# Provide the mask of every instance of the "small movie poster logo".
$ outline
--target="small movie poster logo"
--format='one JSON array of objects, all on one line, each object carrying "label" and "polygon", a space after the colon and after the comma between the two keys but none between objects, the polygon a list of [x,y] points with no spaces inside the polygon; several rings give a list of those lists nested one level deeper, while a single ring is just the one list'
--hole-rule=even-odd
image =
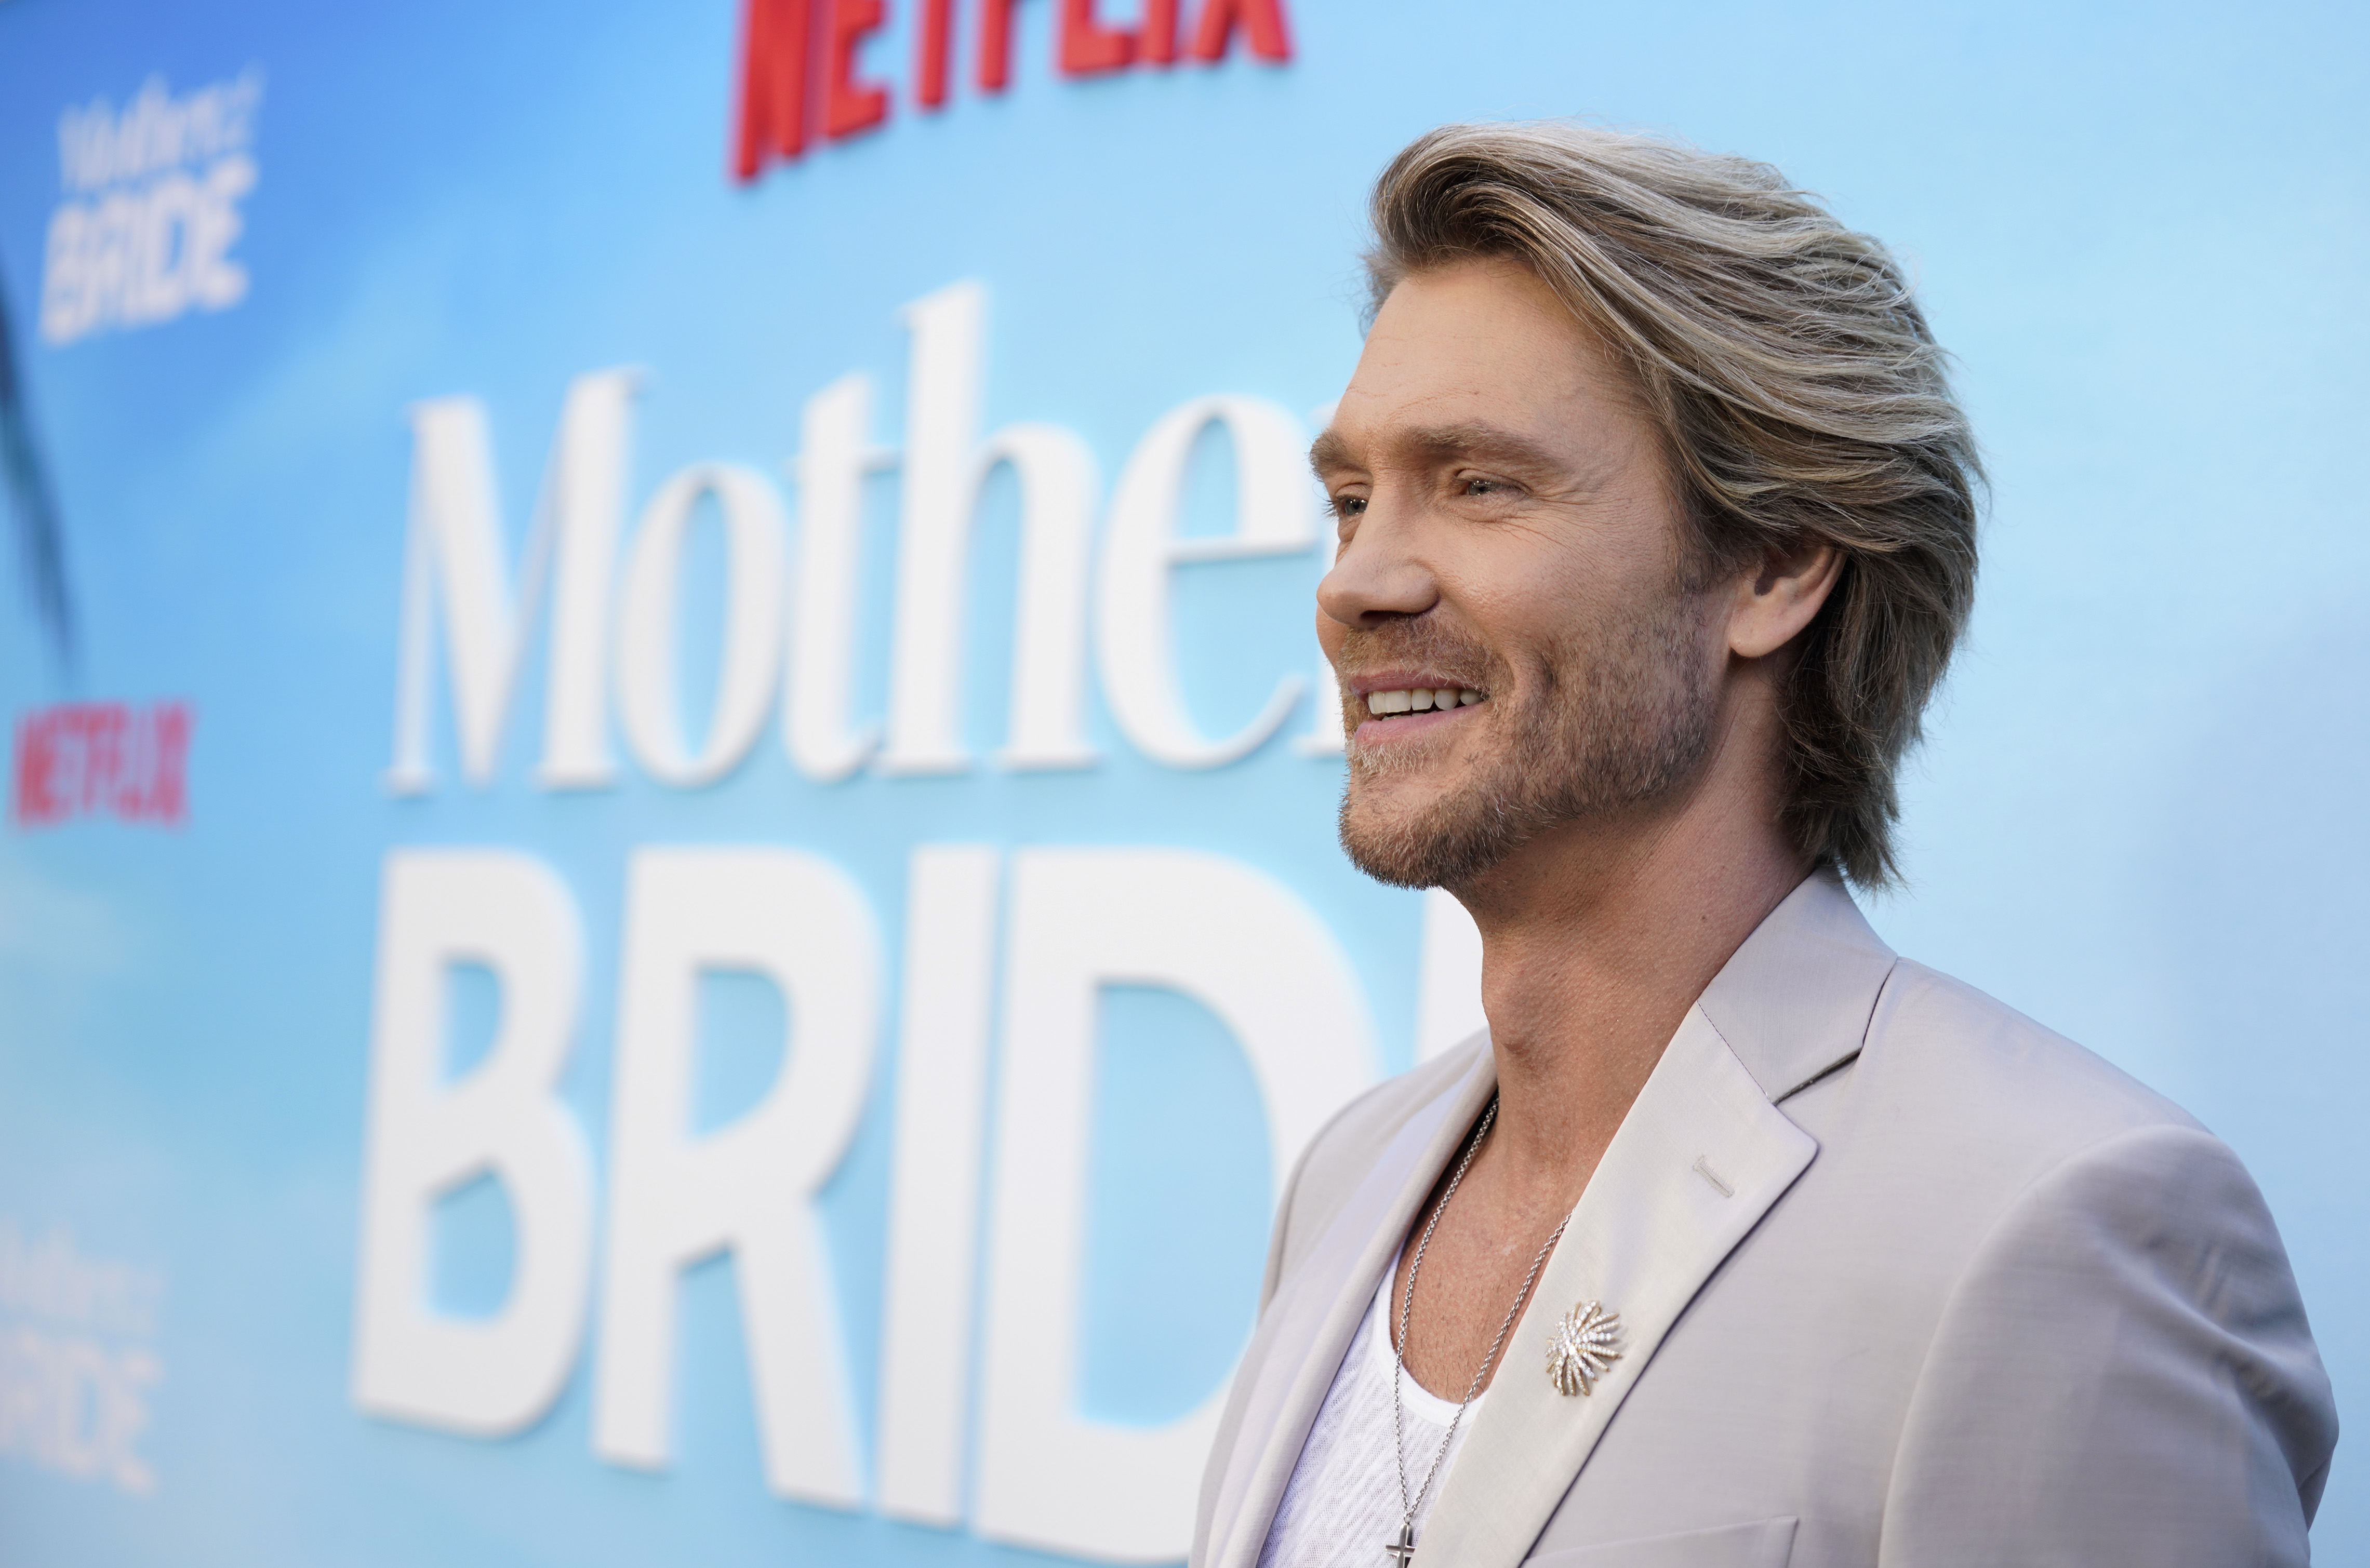
[{"label": "small movie poster logo", "polygon": [[230,252],[244,229],[242,204],[258,184],[259,172],[252,150],[263,85],[261,71],[252,67],[240,75],[176,95],[160,77],[151,77],[120,110],[103,97],[64,110],[57,125],[63,199],[52,215],[47,236],[40,320],[42,338],[60,346],[101,331],[134,329],[167,322],[191,311],[224,311],[247,297],[247,269]]},{"label": "small movie poster logo", "polygon": [[192,716],[187,703],[176,700],[137,705],[118,702],[68,703],[32,712],[19,718],[11,817],[23,829],[53,827],[79,818],[109,814],[128,822],[178,826],[187,818],[186,775]]},{"label": "small movie poster logo", "polygon": [[[890,118],[893,85],[860,74],[865,45],[892,24],[892,0],[743,0],[731,172],[743,184],[756,179],[769,162],[799,160],[816,133],[836,142],[879,127]],[[1143,0],[1140,17],[1127,23],[1099,14],[1099,0],[1060,0],[1054,62],[1062,76],[1076,78],[1141,68],[1164,70],[1181,63],[1215,65],[1242,45],[1259,60],[1281,65],[1294,54],[1283,0]],[[956,71],[958,0],[916,0],[915,46],[908,89],[915,107],[932,114],[946,108]],[[973,33],[972,77],[979,93],[1001,95],[1012,82],[1016,0],[978,0],[964,24]]]}]

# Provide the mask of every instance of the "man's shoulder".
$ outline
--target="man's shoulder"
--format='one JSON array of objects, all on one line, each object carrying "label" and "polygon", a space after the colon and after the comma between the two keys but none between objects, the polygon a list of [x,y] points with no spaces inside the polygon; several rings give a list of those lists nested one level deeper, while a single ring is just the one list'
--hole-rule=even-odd
[{"label": "man's shoulder", "polygon": [[1855,1234],[1895,1232],[1903,1242],[1881,1273],[1954,1275],[2008,1216],[2031,1203],[2080,1205],[2103,1191],[2082,1172],[2151,1169],[2167,1160],[2184,1169],[2243,1171],[2233,1155],[2187,1112],[2106,1059],[1972,986],[1918,963],[1897,963],[1875,1002],[1857,1059],[1830,1078],[1779,1102],[1778,1109],[1819,1142],[1820,1150],[1802,1194],[1806,1213],[1824,1214]]},{"label": "man's shoulder", "polygon": [[[1898,959],[1885,974],[1851,1059],[1805,1089],[1779,1095],[1778,1109],[1845,1162],[1834,1175],[1914,1190],[1936,1182],[1952,1190],[1939,1208],[1962,1211],[1972,1223],[2000,1211],[2027,1185],[2069,1160],[2125,1146],[2126,1135],[2147,1127],[2197,1135],[2181,1142],[2201,1156],[2216,1156],[2221,1147],[2180,1107],[2093,1052],[1963,981],[1910,959]],[[1276,1265],[1283,1268],[1318,1234],[1372,1172],[1379,1155],[1410,1121],[1488,1070],[1486,1033],[1373,1086],[1346,1105],[1312,1139],[1288,1191]]]},{"label": "man's shoulder", "polygon": [[2019,1148],[2036,1159],[2060,1158],[2146,1127],[2203,1130],[2181,1107],[2103,1058],[1971,985],[1911,959],[1896,962],[1877,1000],[1854,1071],[1856,1099],[1875,1103],[1904,1127],[1957,1123],[2002,1155]]},{"label": "man's shoulder", "polygon": [[[1973,986],[1912,959],[1895,960],[1870,1011],[1858,1057],[1835,1079],[1920,1103],[1917,1109],[1975,1123],[2014,1140],[2065,1148],[2110,1138],[2145,1125],[2202,1129],[2185,1110],[2105,1059]],[[1478,1033],[1462,1044],[1370,1087],[1342,1108],[1312,1141],[1304,1162],[1303,1185],[1362,1176],[1372,1156],[1417,1114],[1459,1087],[1481,1064],[1490,1047],[1487,1033]],[[1821,1086],[1780,1101],[1789,1112],[1818,1098]]]}]

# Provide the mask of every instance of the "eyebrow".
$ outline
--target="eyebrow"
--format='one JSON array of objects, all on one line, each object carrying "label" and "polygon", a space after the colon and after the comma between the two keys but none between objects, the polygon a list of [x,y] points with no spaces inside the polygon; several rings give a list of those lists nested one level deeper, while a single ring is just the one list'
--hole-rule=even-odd
[{"label": "eyebrow", "polygon": [[1350,459],[1347,441],[1334,429],[1329,426],[1313,441],[1308,453],[1308,461],[1312,468],[1321,474],[1328,469],[1353,466]]},{"label": "eyebrow", "polygon": [[[1502,428],[1479,421],[1415,429],[1393,433],[1387,443],[1431,466],[1461,458],[1536,470],[1557,470],[1568,466],[1568,462],[1539,442]],[[1317,471],[1360,466],[1344,438],[1329,427],[1312,442],[1308,460]]]}]

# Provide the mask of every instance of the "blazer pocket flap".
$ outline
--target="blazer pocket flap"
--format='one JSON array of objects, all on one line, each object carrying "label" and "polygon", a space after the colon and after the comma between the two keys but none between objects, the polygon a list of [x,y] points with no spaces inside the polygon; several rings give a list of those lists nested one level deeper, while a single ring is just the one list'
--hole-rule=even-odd
[{"label": "blazer pocket flap", "polygon": [[1547,1551],[1525,1559],[1522,1568],[1787,1568],[1797,1521],[1792,1516],[1726,1527]]}]

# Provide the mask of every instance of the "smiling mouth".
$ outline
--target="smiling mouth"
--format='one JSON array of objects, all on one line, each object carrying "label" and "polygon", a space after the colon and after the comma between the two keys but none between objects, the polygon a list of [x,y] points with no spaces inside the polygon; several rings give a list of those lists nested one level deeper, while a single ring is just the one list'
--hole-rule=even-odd
[{"label": "smiling mouth", "polygon": [[1418,687],[1369,692],[1364,698],[1368,714],[1375,719],[1387,720],[1416,714],[1477,705],[1487,700],[1487,693],[1476,689],[1445,687],[1429,688]]}]

